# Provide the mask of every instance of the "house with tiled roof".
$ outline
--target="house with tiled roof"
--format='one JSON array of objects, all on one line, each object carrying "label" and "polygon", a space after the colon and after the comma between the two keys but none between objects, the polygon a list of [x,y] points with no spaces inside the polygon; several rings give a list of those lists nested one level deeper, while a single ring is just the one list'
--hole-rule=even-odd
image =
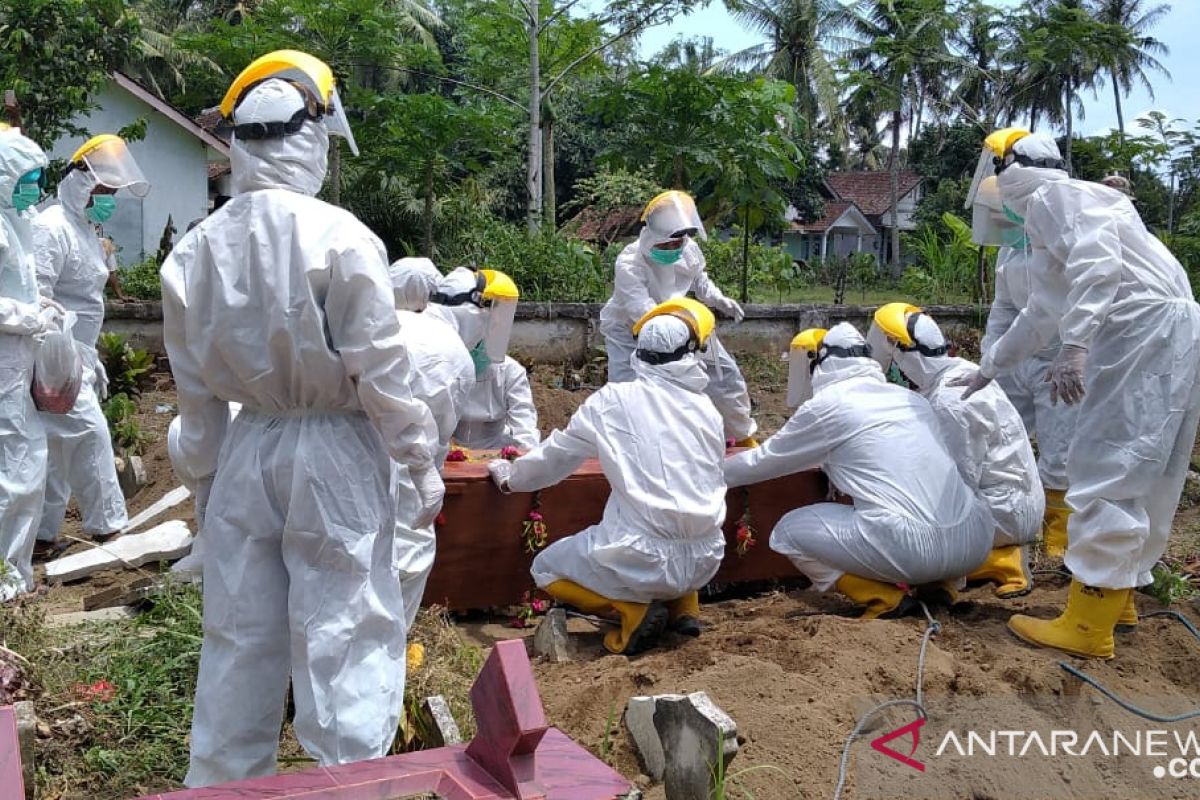
[{"label": "house with tiled roof", "polygon": [[[144,139],[130,142],[129,148],[152,186],[146,198],[137,198],[126,192],[117,193],[116,211],[103,227],[104,234],[112,238],[118,246],[118,261],[125,265],[137,263],[156,253],[169,219],[177,241],[192,221],[204,217],[210,210],[210,187],[228,170],[229,150],[227,142],[123,73],[113,73],[110,79],[93,98],[96,108],[75,117],[71,122],[91,135],[116,132],[141,120],[146,124]],[[87,137],[65,135],[46,149],[51,159],[67,160]]]},{"label": "house with tiled roof", "polygon": [[897,214],[891,212],[889,172],[885,171],[831,172],[819,188],[825,200],[825,211],[820,219],[802,223],[793,209],[788,214],[789,226],[783,236],[784,247],[795,259],[804,260],[846,257],[857,252],[871,252],[881,264],[889,260],[893,219],[903,233],[915,230],[914,214],[922,193],[922,179],[917,173],[906,170],[899,173]]}]

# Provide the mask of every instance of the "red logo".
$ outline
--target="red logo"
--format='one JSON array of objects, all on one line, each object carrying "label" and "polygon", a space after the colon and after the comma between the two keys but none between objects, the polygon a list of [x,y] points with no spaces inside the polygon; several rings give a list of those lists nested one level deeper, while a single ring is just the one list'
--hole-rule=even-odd
[{"label": "red logo", "polygon": [[[925,764],[912,758],[915,753],[920,741],[919,729],[927,723],[924,717],[870,741],[871,747],[881,753],[921,772],[925,772]],[[912,734],[912,747],[907,755],[892,749],[886,745],[893,740]]]}]

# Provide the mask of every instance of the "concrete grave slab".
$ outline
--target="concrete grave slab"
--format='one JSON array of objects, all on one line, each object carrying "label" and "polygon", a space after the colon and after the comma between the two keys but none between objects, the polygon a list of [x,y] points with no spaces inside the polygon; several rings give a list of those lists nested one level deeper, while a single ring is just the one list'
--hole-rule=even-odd
[{"label": "concrete grave slab", "polygon": [[102,545],[95,545],[92,549],[49,562],[46,566],[46,577],[48,581],[64,582],[81,579],[101,570],[134,567],[153,562],[177,559],[190,552],[192,537],[186,523],[181,520],[172,520],[157,526],[144,533],[124,535]]}]

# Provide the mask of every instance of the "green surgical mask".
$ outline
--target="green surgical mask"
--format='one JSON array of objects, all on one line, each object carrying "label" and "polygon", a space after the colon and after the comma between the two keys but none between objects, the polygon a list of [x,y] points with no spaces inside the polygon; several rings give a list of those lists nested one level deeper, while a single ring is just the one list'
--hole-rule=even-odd
[{"label": "green surgical mask", "polygon": [[475,347],[471,349],[470,353],[475,369],[476,378],[482,377],[491,363],[490,359],[487,354],[485,345],[482,340]]},{"label": "green surgical mask", "polygon": [[670,265],[675,263],[682,257],[683,247],[669,250],[656,248],[651,248],[650,253],[650,258],[657,263],[663,265]]},{"label": "green surgical mask", "polygon": [[85,210],[86,217],[91,221],[97,224],[102,224],[108,221],[112,216],[116,207],[116,198],[110,195],[92,195],[91,204]]},{"label": "green surgical mask", "polygon": [[38,203],[41,198],[41,190],[37,182],[31,183],[19,183],[14,189],[12,197],[12,202],[17,211],[24,211],[32,207]]},{"label": "green surgical mask", "polygon": [[1025,222],[1024,218],[1018,214],[1006,205],[1005,204],[1002,208],[1004,216],[1012,223],[1023,226]]}]

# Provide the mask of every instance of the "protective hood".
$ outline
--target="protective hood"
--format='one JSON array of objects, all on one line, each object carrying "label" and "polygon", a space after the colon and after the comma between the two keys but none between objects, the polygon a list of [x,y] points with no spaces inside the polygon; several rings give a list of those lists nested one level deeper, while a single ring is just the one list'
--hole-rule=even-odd
[{"label": "protective hood", "polygon": [[20,178],[34,169],[46,168],[48,164],[47,157],[39,146],[15,129],[0,131],[0,209],[14,213],[12,201],[13,192]]},{"label": "protective hood", "polygon": [[85,209],[90,201],[92,190],[98,185],[94,176],[90,171],[72,170],[59,182],[57,189],[57,195],[61,204],[68,215],[79,220],[84,219]]},{"label": "protective hood", "polygon": [[[231,140],[230,153],[232,180],[234,192],[239,193],[268,189],[283,189],[314,197],[320,190],[326,177],[329,142],[329,136],[323,124],[306,121],[297,133],[279,138],[242,141],[235,137]],[[295,91],[285,84],[288,90]]]},{"label": "protective hood", "polygon": [[483,341],[487,324],[487,312],[473,302],[464,302],[453,305],[443,304],[438,298],[458,298],[477,290],[479,281],[475,271],[464,267],[459,267],[442,277],[438,282],[430,303],[425,312],[443,320],[457,331],[465,346],[470,350]]},{"label": "protective hood", "polygon": [[[689,353],[673,361],[661,364],[652,364],[635,354],[632,362],[635,371],[639,376],[654,380],[664,380],[689,391],[697,393],[702,392],[708,383],[708,375],[696,353]],[[665,315],[652,318],[641,327],[637,340],[637,350],[660,354],[672,353],[687,345],[693,335],[684,320]]]},{"label": "protective hood", "polygon": [[[1013,162],[998,175],[998,183],[1003,204],[1022,219],[1028,216],[1029,200],[1038,189],[1049,182],[1069,180],[1065,170],[1040,166],[1028,166]],[[1012,148],[1014,155],[1030,160],[1052,162],[1061,159],[1056,143],[1051,137],[1041,134],[1034,134],[1019,140]]]},{"label": "protective hood", "polygon": [[[904,349],[896,345],[892,350],[894,362],[905,377],[925,393],[933,387],[935,377],[955,364],[955,360],[945,354],[947,342],[940,328],[932,318],[925,314],[917,312],[912,334],[916,347],[912,349]],[[880,362],[884,372],[890,367],[890,363],[884,366],[882,361],[875,353],[875,346],[872,342],[873,356]],[[939,351],[939,355],[927,355],[927,353]]]},{"label": "protective hood", "polygon": [[442,276],[432,261],[427,258],[401,258],[391,264],[389,272],[394,292],[395,303],[397,309],[421,312],[428,306],[430,296],[435,290]]},{"label": "protective hood", "polygon": [[[866,353],[868,346],[863,336],[852,324],[843,322],[836,325],[825,334],[816,353],[816,362],[810,373],[811,395],[815,395],[825,388],[847,379],[864,376],[876,376],[880,382],[884,382],[884,376],[878,364]],[[802,403],[809,398],[802,395],[796,401]],[[864,355],[841,355],[844,353],[864,353]]]}]

